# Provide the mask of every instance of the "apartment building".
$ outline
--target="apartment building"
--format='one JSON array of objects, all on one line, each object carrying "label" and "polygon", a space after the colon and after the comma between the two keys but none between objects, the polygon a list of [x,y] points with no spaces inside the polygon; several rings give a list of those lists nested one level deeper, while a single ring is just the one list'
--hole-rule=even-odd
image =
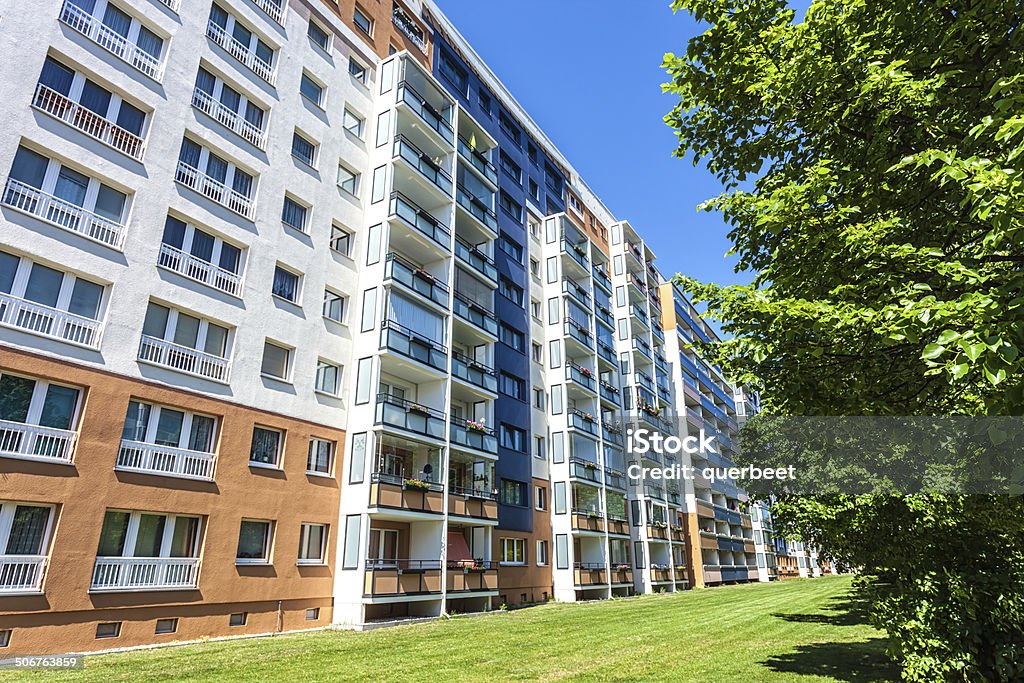
[{"label": "apartment building", "polygon": [[[360,628],[421,617],[756,580],[770,519],[746,513],[746,493],[715,482],[647,482],[627,477],[626,430],[637,426],[677,434],[714,433],[727,450],[691,464],[728,464],[730,438],[749,403],[687,345],[714,334],[676,288],[666,284],[638,230],[606,208],[432,1],[410,0],[48,0],[5,12],[0,32],[8,106],[0,133],[0,543],[0,654],[88,651],[214,636],[266,633],[329,625]],[[649,455],[645,465],[674,465],[673,456]]]}]

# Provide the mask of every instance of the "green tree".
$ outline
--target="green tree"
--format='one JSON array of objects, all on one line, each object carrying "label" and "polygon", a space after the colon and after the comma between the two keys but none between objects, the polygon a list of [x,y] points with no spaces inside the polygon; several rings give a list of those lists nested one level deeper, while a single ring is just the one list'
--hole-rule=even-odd
[{"label": "green tree", "polygon": [[[676,281],[720,323],[728,339],[701,349],[739,381],[762,389],[765,411],[778,415],[1020,415],[1024,397],[1024,45],[1020,2],[815,0],[802,18],[782,0],[675,0],[674,9],[688,11],[708,29],[690,41],[685,55],[666,55],[667,90],[680,98],[666,120],[679,134],[678,155],[705,164],[725,184],[725,192],[702,206],[725,216],[740,270],[754,274],[751,285],[723,287],[679,276]],[[836,558],[873,576],[874,618],[890,633],[893,651],[910,680],[1020,680],[1024,675],[1024,507],[1011,496],[894,495],[873,494],[781,499],[776,512],[784,525]]]}]

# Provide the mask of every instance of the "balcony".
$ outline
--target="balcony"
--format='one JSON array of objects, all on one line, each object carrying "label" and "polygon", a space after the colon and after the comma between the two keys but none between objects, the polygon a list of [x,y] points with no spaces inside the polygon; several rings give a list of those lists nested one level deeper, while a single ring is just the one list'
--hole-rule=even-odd
[{"label": "balcony", "polygon": [[391,252],[386,255],[385,279],[403,285],[407,290],[419,295],[447,310],[449,290],[447,286],[440,282],[431,274]]},{"label": "balcony", "polygon": [[571,361],[567,361],[565,368],[565,375],[566,379],[591,393],[596,393],[596,383],[592,371]]},{"label": "balcony", "polygon": [[497,564],[493,562],[476,560],[470,561],[448,561],[447,566],[447,593],[489,592],[498,590],[498,571]]},{"label": "balcony", "polygon": [[495,212],[481,199],[472,195],[460,184],[457,187],[456,200],[458,206],[467,212],[488,230],[492,233],[497,233],[497,218]]},{"label": "balcony", "polygon": [[[627,487],[626,479],[622,472],[616,470],[611,468],[605,468],[605,485],[614,488],[625,491]],[[628,533],[628,528],[626,531],[621,533]]]},{"label": "balcony", "polygon": [[448,511],[450,515],[489,520],[497,520],[497,498],[493,492],[454,486],[449,486],[449,498]]},{"label": "balcony", "polygon": [[159,0],[172,11],[176,13],[179,11],[180,5],[180,0]]},{"label": "balcony", "polygon": [[564,324],[564,333],[567,338],[573,339],[581,344],[589,350],[593,350],[594,342],[589,330],[576,321],[571,319],[567,319]]},{"label": "balcony", "polygon": [[257,148],[262,150],[266,150],[267,136],[266,132],[248,121],[236,112],[230,109],[204,91],[197,88],[193,91],[192,106],[202,112]]},{"label": "balcony", "polygon": [[618,362],[613,345],[604,339],[599,337],[597,340],[597,353],[599,357],[614,365]]},{"label": "balcony", "polygon": [[59,228],[105,245],[119,251],[123,250],[126,228],[121,223],[99,215],[19,181],[9,178],[6,184],[3,200],[3,205],[33,216]]},{"label": "balcony", "polygon": [[483,452],[497,456],[497,438],[494,430],[487,428],[483,423],[452,416],[450,430],[451,441],[454,447],[465,448]]},{"label": "balcony", "polygon": [[267,16],[280,25],[284,25],[285,4],[285,0],[253,0],[254,4],[262,10]]},{"label": "balcony", "polygon": [[633,337],[633,349],[644,355],[648,360],[652,360],[652,354],[650,346],[646,341],[637,337]]},{"label": "balcony", "polygon": [[603,585],[608,583],[605,577],[605,567],[604,563],[586,562],[576,562],[574,565],[574,584],[580,586]]},{"label": "balcony", "polygon": [[630,307],[631,315],[634,321],[640,323],[640,329],[647,329],[650,325],[650,321],[647,315],[639,305],[633,303]]},{"label": "balcony", "polygon": [[453,352],[452,363],[452,375],[489,393],[497,393],[497,381],[494,369],[482,363],[457,352]]},{"label": "balcony", "polygon": [[98,351],[100,346],[103,326],[102,322],[36,303],[0,292],[0,326],[17,330]]},{"label": "balcony", "polygon": [[[647,534],[649,539],[664,540],[669,540],[670,535],[666,522],[656,522],[647,526]],[[657,498],[663,498],[663,496],[658,490],[653,490],[649,492],[644,491],[649,496]]]},{"label": "balcony", "polygon": [[234,190],[218,180],[206,174],[182,161],[178,161],[175,177],[176,182],[200,194],[249,220],[253,220],[254,204],[252,197],[244,195]]},{"label": "balcony", "polygon": [[600,470],[596,462],[585,459],[573,457],[570,460],[570,476],[600,485],[601,483]]},{"label": "balcony", "polygon": [[497,272],[496,265],[492,258],[482,251],[475,247],[471,246],[456,235],[455,242],[455,254],[460,260],[468,265],[490,282],[497,283]]},{"label": "balcony", "polygon": [[452,144],[454,137],[454,130],[448,118],[438,111],[418,92],[408,82],[403,80],[398,85],[397,99],[399,103],[403,103],[444,140],[448,145]]},{"label": "balcony", "polygon": [[391,194],[389,213],[389,217],[399,217],[405,223],[430,240],[431,244],[439,246],[443,252],[447,253],[450,248],[450,242],[451,236],[448,228],[435,218],[431,214],[404,195],[396,191]]},{"label": "balcony", "polygon": [[444,494],[442,484],[406,478],[398,475],[377,472],[372,474],[369,499],[370,506],[442,515]]},{"label": "balcony", "polygon": [[382,393],[377,395],[376,412],[376,424],[394,427],[417,434],[440,440],[445,440],[445,413],[389,394]]},{"label": "balcony", "polygon": [[640,372],[636,372],[634,375],[634,380],[635,384],[649,391],[654,391],[654,385],[652,379],[644,373]]},{"label": "balcony", "polygon": [[97,557],[90,587],[90,592],[154,590],[196,590],[200,563],[198,558]]},{"label": "balcony", "polygon": [[221,268],[208,261],[195,257],[190,254],[164,242],[160,248],[158,262],[159,266],[217,290],[236,297],[240,297],[242,289],[242,275]]},{"label": "balcony", "polygon": [[396,159],[400,158],[414,169],[436,189],[440,191],[445,197],[450,197],[452,190],[452,179],[450,174],[438,164],[434,162],[432,158],[413,144],[404,135],[396,135],[393,156]]},{"label": "balcony", "polygon": [[595,264],[592,269],[593,276],[596,283],[603,287],[604,290],[610,295],[612,291],[612,284],[610,279],[606,272],[606,267]]},{"label": "balcony", "polygon": [[394,596],[411,596],[437,594],[441,593],[441,563],[439,559],[407,559],[387,560],[368,558],[366,564],[363,597]]},{"label": "balcony", "polygon": [[213,453],[203,452],[122,439],[116,463],[115,469],[156,475],[208,481],[212,481],[216,457]]},{"label": "balcony", "polygon": [[160,61],[103,24],[100,18],[93,16],[70,1],[66,0],[60,14],[60,21],[81,34],[96,44],[147,76],[158,82],[163,78],[163,67]]},{"label": "balcony", "polygon": [[652,582],[658,583],[672,581],[671,568],[667,565],[658,565],[652,564],[651,569],[651,578]]},{"label": "balcony", "polygon": [[602,421],[602,437],[604,441],[621,446],[623,443],[621,427]]},{"label": "balcony", "polygon": [[624,512],[620,515],[609,513],[606,515],[608,523],[608,533],[623,536],[630,536],[630,531],[628,521]]},{"label": "balcony", "polygon": [[401,7],[396,3],[394,6],[392,14],[392,20],[395,26],[413,42],[424,54],[427,50],[425,37],[423,29],[411,19]]},{"label": "balcony", "polygon": [[584,275],[591,272],[590,264],[586,254],[585,243],[581,244],[576,244],[570,243],[567,239],[563,238],[561,242],[561,252],[569,256],[571,262],[576,264]]},{"label": "balcony", "polygon": [[469,163],[495,189],[498,187],[498,177],[496,168],[490,160],[481,152],[471,147],[469,143],[460,136],[458,139],[458,149],[459,155]]},{"label": "balcony", "polygon": [[567,294],[573,297],[587,309],[591,309],[591,301],[590,296],[586,289],[574,280],[567,278],[563,278],[562,285],[562,291]]},{"label": "balcony", "polygon": [[382,322],[380,347],[421,363],[441,372],[445,372],[447,368],[447,351],[446,347],[426,338],[395,321],[387,320]]},{"label": "balcony", "polygon": [[[77,432],[4,420],[0,420],[0,456],[22,458],[64,464],[71,464],[77,440]],[[0,590],[2,590],[2,581],[0,581]]]},{"label": "balcony", "polygon": [[606,527],[604,518],[601,512],[596,510],[578,509],[573,509],[571,522],[573,530],[580,531],[589,531],[603,533]]},{"label": "balcony", "polygon": [[453,311],[459,317],[471,323],[484,332],[494,337],[497,337],[498,325],[495,315],[480,304],[469,300],[455,292],[454,296]]},{"label": "balcony", "polygon": [[44,556],[25,555],[0,555],[0,595],[40,592],[48,558]]},{"label": "balcony", "polygon": [[264,61],[252,50],[238,41],[215,22],[209,21],[207,28],[207,35],[209,39],[220,47],[257,76],[272,86],[275,84],[276,74],[273,65]]},{"label": "balcony", "polygon": [[138,361],[143,362],[221,383],[229,383],[230,361],[226,358],[221,357],[151,336],[143,335],[141,340],[138,357]]},{"label": "balcony", "polygon": [[620,393],[618,388],[607,382],[601,381],[599,385],[601,399],[614,403],[617,407],[621,405],[620,400]]},{"label": "balcony", "polygon": [[597,420],[594,416],[578,409],[573,409],[569,415],[569,426],[596,437],[598,434]]},{"label": "balcony", "polygon": [[141,160],[144,150],[144,140],[113,122],[84,107],[62,94],[41,83],[37,85],[32,105],[33,107],[82,132],[86,135],[136,160]]},{"label": "balcony", "polygon": [[613,563],[611,571],[611,583],[614,585],[633,585],[633,572],[627,563],[617,564]]},{"label": "balcony", "polygon": [[671,391],[667,384],[659,382],[657,385],[657,392],[660,399],[666,403],[671,404],[672,402],[672,398]]},{"label": "balcony", "polygon": [[597,318],[603,322],[610,328],[614,329],[615,323],[614,318],[609,308],[598,302],[595,307],[595,314]]}]

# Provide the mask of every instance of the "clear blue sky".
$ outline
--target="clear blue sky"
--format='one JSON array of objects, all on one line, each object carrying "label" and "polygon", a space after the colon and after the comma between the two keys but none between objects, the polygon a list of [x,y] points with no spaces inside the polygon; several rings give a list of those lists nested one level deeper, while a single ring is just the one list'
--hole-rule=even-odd
[{"label": "clear blue sky", "polygon": [[656,253],[658,266],[667,277],[679,271],[703,280],[721,283],[748,282],[750,275],[733,273],[734,259],[724,257],[729,248],[726,226],[718,214],[696,211],[697,204],[720,193],[720,183],[702,167],[672,156],[677,139],[661,118],[674,106],[673,97],[660,91],[667,78],[660,65],[665,52],[684,53],[688,39],[701,31],[686,13],[672,14],[667,0],[642,0],[626,4],[607,0],[517,0],[505,3],[470,0],[437,0],[439,6],[616,216],[630,221]]}]

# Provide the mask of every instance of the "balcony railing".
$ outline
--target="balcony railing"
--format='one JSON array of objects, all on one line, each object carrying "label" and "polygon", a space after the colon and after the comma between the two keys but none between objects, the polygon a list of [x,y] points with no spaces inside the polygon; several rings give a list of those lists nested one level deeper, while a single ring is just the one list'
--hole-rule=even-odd
[{"label": "balcony railing", "polygon": [[443,484],[435,482],[424,482],[420,480],[413,486],[413,478],[374,471],[371,475],[370,506],[406,510],[434,514],[442,514],[444,505]]},{"label": "balcony railing", "polygon": [[570,460],[570,476],[600,484],[601,480],[600,474],[601,470],[597,463],[583,458],[572,457]]},{"label": "balcony railing", "polygon": [[497,393],[497,381],[494,369],[478,361],[453,351],[452,370],[453,376],[493,393]]},{"label": "balcony railing", "polygon": [[613,345],[603,339],[599,338],[597,340],[597,350],[598,356],[615,365],[618,361],[615,353]]},{"label": "balcony railing", "polygon": [[447,308],[449,288],[431,274],[391,252],[386,255],[385,278],[398,282],[411,290],[437,304]]},{"label": "balcony railing", "polygon": [[379,596],[420,595],[438,593],[442,591],[441,564],[440,559],[390,559],[368,558],[366,562],[365,582],[363,592],[366,597]]},{"label": "balcony railing", "polygon": [[456,236],[455,241],[455,255],[462,261],[487,278],[492,281],[497,281],[497,272],[496,265],[492,258],[482,251],[475,247],[468,244]]},{"label": "balcony railing", "polygon": [[498,563],[490,561],[476,560],[450,560],[447,564],[447,593],[487,592],[498,590]]},{"label": "balcony railing", "polygon": [[586,307],[589,308],[591,304],[590,296],[586,289],[578,284],[578,283],[568,278],[563,278],[562,285],[562,291],[574,297]]},{"label": "balcony railing", "polygon": [[242,280],[241,275],[219,267],[208,261],[196,257],[169,244],[161,243],[158,265],[190,279],[236,297],[240,296],[242,287]]},{"label": "balcony railing", "polygon": [[599,284],[610,294],[612,290],[612,286],[610,278],[606,273],[605,268],[597,265],[594,265],[592,269],[595,281]]},{"label": "balcony railing", "polygon": [[97,350],[101,341],[103,322],[25,300],[8,294],[0,293],[0,326],[11,328],[52,339]]},{"label": "balcony railing", "polygon": [[595,307],[595,314],[597,318],[605,323],[609,327],[614,329],[615,325],[614,318],[609,308],[599,303]]},{"label": "balcony railing", "polygon": [[654,391],[654,387],[652,379],[647,375],[641,372],[636,372],[634,375],[634,383],[650,391]]},{"label": "balcony railing", "polygon": [[376,410],[376,423],[387,425],[440,440],[445,440],[445,413],[386,393],[381,393],[377,395]]},{"label": "balcony railing", "polygon": [[468,321],[489,334],[497,337],[498,325],[495,315],[480,304],[465,298],[456,292],[454,296],[453,310],[458,317]]},{"label": "balcony railing", "polygon": [[426,52],[426,43],[424,31],[406,14],[398,4],[394,4],[392,15],[393,24],[404,34],[422,51]]},{"label": "balcony railing", "polygon": [[238,41],[215,22],[209,21],[207,28],[207,35],[212,41],[270,85],[274,85],[276,75],[273,65],[264,61],[252,50]]},{"label": "balcony railing", "polygon": [[59,463],[70,463],[73,458],[78,432],[4,420],[0,420],[0,456],[27,458]]},{"label": "balcony railing", "polygon": [[564,334],[574,339],[589,348],[593,348],[594,341],[588,329],[572,319],[567,319],[564,324]]},{"label": "balcony railing", "polygon": [[187,374],[223,383],[229,382],[230,361],[226,358],[207,353],[185,346],[143,334],[140,344],[138,360]]},{"label": "balcony railing", "polygon": [[90,14],[69,0],[65,0],[60,16],[61,21],[120,59],[156,81],[161,81],[163,74],[163,67],[160,61],[103,24],[100,18]]},{"label": "balcony railing", "polygon": [[14,593],[37,592],[41,590],[42,582],[46,566],[46,557],[30,555],[0,555],[0,595]]},{"label": "balcony railing", "polygon": [[286,5],[285,0],[253,0],[254,4],[262,10],[266,15],[279,24],[283,24],[285,9]]},{"label": "balcony railing", "polygon": [[623,442],[621,427],[602,421],[602,436],[603,440],[613,444],[621,446]]},{"label": "balcony railing", "polygon": [[438,111],[418,92],[406,81],[401,81],[398,86],[398,99],[405,104],[413,111],[432,129],[438,133],[449,145],[453,141],[454,131],[449,120],[450,112],[447,116]]},{"label": "balcony railing", "polygon": [[612,402],[620,406],[620,393],[618,388],[607,382],[601,380],[600,385],[600,396],[604,399]]},{"label": "balcony railing", "polygon": [[497,451],[497,439],[495,431],[486,427],[482,424],[453,416],[451,420],[450,433],[452,444],[496,455]]},{"label": "balcony railing", "polygon": [[459,154],[484,176],[492,185],[497,186],[498,182],[497,170],[493,164],[484,154],[470,146],[470,145],[464,138],[458,137],[458,148]]},{"label": "balcony railing", "polygon": [[641,353],[649,359],[653,358],[650,346],[647,342],[640,338],[634,336],[633,341],[633,348]]},{"label": "balcony railing", "polygon": [[590,370],[571,361],[566,362],[566,370],[565,375],[567,380],[571,380],[588,390],[592,392],[596,390],[595,378]]},{"label": "balcony railing", "polygon": [[605,571],[605,566],[603,562],[576,562],[574,565],[574,580],[576,585],[593,585],[606,584]]},{"label": "balcony railing", "polygon": [[261,150],[266,148],[267,138],[265,131],[250,122],[233,110],[227,107],[208,93],[197,88],[193,91],[192,106],[206,114],[236,134]]},{"label": "balcony railing", "polygon": [[428,180],[446,196],[450,196],[452,189],[452,179],[450,174],[430,157],[402,135],[396,135],[393,154],[395,158],[401,158]]},{"label": "balcony railing", "polygon": [[644,327],[648,327],[650,323],[649,319],[646,313],[636,304],[632,304],[630,308],[633,318],[643,324]]},{"label": "balcony railing", "polygon": [[[605,482],[606,486],[613,487],[624,491],[627,487],[626,477],[620,472],[611,468],[605,468]],[[625,522],[625,517],[615,521],[620,521]],[[608,516],[611,520],[611,515]]]},{"label": "balcony railing", "polygon": [[574,244],[563,238],[561,242],[561,248],[562,252],[570,256],[573,261],[586,271],[590,270],[589,260],[585,254],[585,248],[580,245]]},{"label": "balcony railing", "polygon": [[178,12],[180,8],[180,0],[160,0],[163,4],[173,11]]},{"label": "balcony railing", "polygon": [[598,432],[598,425],[595,417],[578,409],[573,409],[569,415],[569,425],[592,435],[597,436]]},{"label": "balcony railing", "polygon": [[63,94],[39,82],[37,86],[32,106],[82,132],[88,136],[136,160],[141,160],[144,149],[144,140],[113,122],[80,105]]},{"label": "balcony railing", "polygon": [[116,463],[116,469],[165,476],[212,481],[215,463],[215,455],[211,453],[122,439]]},{"label": "balcony railing", "polygon": [[458,205],[468,212],[487,227],[490,231],[497,231],[497,218],[495,213],[485,202],[471,194],[460,183],[457,187],[456,197]]},{"label": "balcony railing", "polygon": [[189,188],[236,213],[252,221],[254,210],[253,199],[234,190],[218,180],[206,174],[182,161],[179,161],[175,178],[177,182]]},{"label": "balcony railing", "polygon": [[13,209],[27,213],[55,226],[103,244],[119,251],[123,250],[126,228],[121,223],[88,211],[83,208],[9,177],[3,196],[3,204]]},{"label": "balcony railing", "polygon": [[199,558],[173,558],[117,557],[97,557],[94,569],[91,586],[91,591],[148,590],[188,590],[197,588],[199,565]]},{"label": "balcony railing", "polygon": [[428,212],[399,192],[395,191],[391,195],[389,215],[400,217],[411,226],[447,251],[450,245],[450,233],[447,227],[441,223]]},{"label": "balcony railing", "polygon": [[380,348],[390,350],[444,372],[447,365],[447,348],[433,341],[394,321],[386,320],[382,322]]}]

